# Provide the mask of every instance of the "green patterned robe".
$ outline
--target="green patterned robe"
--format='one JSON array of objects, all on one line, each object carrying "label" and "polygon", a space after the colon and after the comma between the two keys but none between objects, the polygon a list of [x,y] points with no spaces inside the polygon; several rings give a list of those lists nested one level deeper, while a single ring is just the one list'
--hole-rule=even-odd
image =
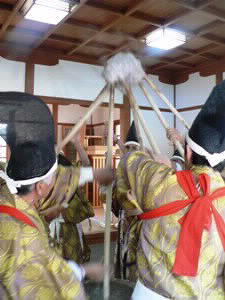
[{"label": "green patterned robe", "polygon": [[[61,213],[65,223],[61,223],[60,230],[60,241],[58,246],[55,238],[54,240],[55,246],[59,248],[58,250],[61,251],[62,255],[65,259],[72,260],[79,264],[90,261],[90,249],[87,244],[84,234],[80,236],[78,231],[77,224],[90,217],[94,216],[93,209],[84,192],[80,186],[78,189],[79,175],[79,168],[72,166],[71,167],[59,165],[55,184],[53,189],[50,194],[47,198],[42,200],[43,203],[59,203],[58,209],[63,203],[68,203],[68,207],[61,210]],[[43,215],[48,215],[49,210],[45,210],[47,211],[42,211]]]},{"label": "green patterned robe", "polygon": [[[139,280],[148,288],[170,299],[187,300],[225,300],[224,274],[225,258],[224,251],[216,227],[213,217],[210,231],[203,231],[202,243],[199,261],[198,273],[196,277],[178,276],[171,272],[175,259],[177,244],[179,239],[180,227],[178,220],[187,212],[188,207],[175,214],[155,219],[147,220],[143,220],[139,234],[137,256],[137,264]],[[122,159],[117,170],[117,198],[120,199],[122,207],[128,212],[138,213],[148,211],[177,200],[187,199],[186,195],[178,184],[175,172],[174,170],[164,165],[153,161],[143,153],[139,152],[135,152],[125,155]],[[211,181],[210,192],[224,186],[224,182],[220,174],[207,167],[193,166],[192,169],[196,181],[199,174],[204,173],[209,174]],[[225,218],[225,196],[213,202],[214,205],[223,218]],[[127,197],[128,192],[132,197]]]}]

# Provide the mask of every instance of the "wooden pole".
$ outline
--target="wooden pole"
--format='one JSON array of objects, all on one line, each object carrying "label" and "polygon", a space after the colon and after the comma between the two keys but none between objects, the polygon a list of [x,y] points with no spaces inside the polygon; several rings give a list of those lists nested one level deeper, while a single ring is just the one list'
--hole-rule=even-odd
[{"label": "wooden pole", "polygon": [[146,125],[146,123],[137,103],[132,92],[131,88],[126,85],[125,86],[126,90],[128,94],[129,100],[130,98],[131,108],[132,106],[139,120],[147,138],[150,145],[151,146],[154,153],[160,154],[160,150],[159,147],[156,142],[153,136],[149,130]]},{"label": "wooden pole", "polygon": [[188,124],[181,115],[174,107],[166,97],[158,88],[148,77],[147,74],[144,78],[146,81],[151,87],[158,95],[164,102],[165,103],[167,104],[170,109],[177,117],[183,124],[188,130],[191,127]]},{"label": "wooden pole", "polygon": [[59,153],[63,147],[65,147],[66,144],[71,141],[71,140],[74,136],[89,118],[101,103],[106,99],[109,94],[109,89],[108,85],[105,85],[105,86],[99,94],[95,100],[90,106],[85,114],[82,119],[79,120],[77,124],[73,127],[71,131],[59,145],[57,148],[57,152]]},{"label": "wooden pole", "polygon": [[[106,215],[105,224],[104,247],[104,290],[103,288],[104,296],[104,300],[108,300],[110,295],[110,247],[111,225],[111,218],[112,196],[112,183],[111,185],[107,187],[106,202]],[[113,166],[112,147],[113,147],[113,123],[114,101],[114,96],[115,92],[113,87],[111,85],[110,92],[109,115],[108,131],[107,148],[108,146],[107,154],[107,158],[106,165],[108,168],[112,168]]]},{"label": "wooden pole", "polygon": [[[166,130],[169,129],[169,126],[166,120],[163,116],[161,112],[157,106],[153,98],[144,86],[143,83],[140,83],[139,85],[145,96],[148,101],[156,113],[161,123]],[[184,150],[182,146],[179,141],[175,141],[175,143],[174,143],[180,154],[184,157]]]}]

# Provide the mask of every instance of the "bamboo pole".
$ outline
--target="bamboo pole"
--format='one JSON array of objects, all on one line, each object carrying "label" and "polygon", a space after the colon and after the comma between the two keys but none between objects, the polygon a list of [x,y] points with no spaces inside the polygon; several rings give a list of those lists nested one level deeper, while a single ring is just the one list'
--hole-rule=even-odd
[{"label": "bamboo pole", "polygon": [[[104,246],[104,290],[103,288],[104,296],[104,300],[108,300],[110,295],[110,247],[111,225],[111,218],[112,196],[112,184],[107,187],[106,200],[106,214],[105,225]],[[113,165],[112,163],[113,157],[112,158],[113,136],[113,121],[114,99],[114,93],[115,95],[114,87],[111,86],[110,91],[109,115],[108,131],[107,148],[108,146],[107,154],[107,158],[106,165],[107,167],[112,169]]]},{"label": "bamboo pole", "polygon": [[96,98],[94,102],[91,104],[86,113],[78,122],[72,129],[71,131],[65,138],[58,146],[57,149],[57,153],[59,153],[63,147],[65,147],[66,144],[71,141],[71,140],[74,136],[89,118],[97,108],[106,98],[109,94],[109,88],[107,84],[104,87]]},{"label": "bamboo pole", "polygon": [[[163,116],[161,112],[153,99],[153,98],[144,86],[144,85],[145,84],[141,83],[139,85],[145,96],[148,101],[156,113],[161,123],[166,130],[169,129],[169,125],[166,120]],[[179,141],[175,141],[175,143],[174,143],[180,154],[184,157],[184,150],[180,142]]]},{"label": "bamboo pole", "polygon": [[183,124],[187,129],[190,129],[190,126],[188,124],[181,115],[176,109],[170,102],[167,98],[158,88],[148,77],[147,74],[144,78],[146,81],[151,87],[158,95],[164,102],[165,103],[167,104],[170,109],[174,114]]},{"label": "bamboo pole", "polygon": [[132,92],[131,88],[124,84],[131,104],[131,107],[133,107],[137,115],[137,117],[139,120],[144,131],[149,143],[152,148],[153,152],[160,154],[160,150],[159,147],[156,142],[153,136],[149,130],[148,129],[146,125],[146,123],[137,103]]}]

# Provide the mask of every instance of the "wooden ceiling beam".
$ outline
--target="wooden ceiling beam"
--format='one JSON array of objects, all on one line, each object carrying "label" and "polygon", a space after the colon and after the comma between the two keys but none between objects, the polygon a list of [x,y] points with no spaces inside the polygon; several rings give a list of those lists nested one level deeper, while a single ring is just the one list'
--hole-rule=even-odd
[{"label": "wooden ceiling beam", "polygon": [[11,12],[13,10],[14,6],[14,5],[8,3],[0,2],[0,9],[2,10]]},{"label": "wooden ceiling beam", "polygon": [[204,9],[204,8],[209,6],[211,4],[215,2],[215,0],[200,0],[202,1],[198,1],[200,2],[196,4],[196,9],[200,10]]},{"label": "wooden ceiling beam", "polygon": [[202,10],[211,16],[213,16],[217,18],[217,19],[223,21],[224,23],[225,19],[225,10],[222,10],[217,8],[213,6],[206,6],[208,7],[204,7]]},{"label": "wooden ceiling beam", "polygon": [[193,35],[196,36],[202,36],[207,33],[221,26],[224,26],[224,23],[219,20],[214,20],[216,21],[213,21],[207,24],[202,26],[196,30],[194,32],[193,30]]},{"label": "wooden ceiling beam", "polygon": [[177,14],[170,17],[166,19],[163,25],[164,26],[170,26],[171,24],[175,24],[179,19],[193,13],[193,10],[188,9],[184,9],[186,10],[183,10],[178,13]]},{"label": "wooden ceiling beam", "polygon": [[158,27],[162,26],[165,21],[165,19],[163,18],[157,17],[147,14],[146,14],[142,12],[137,11],[130,15],[131,17],[142,21],[147,22],[147,23],[152,25]]},{"label": "wooden ceiling beam", "polygon": [[[177,64],[177,62],[182,62],[182,60],[189,58],[191,58],[197,56],[203,56],[201,55],[205,53],[203,52],[206,52],[215,48],[218,45],[212,44],[206,46],[198,49],[191,53],[188,50],[186,56],[185,54],[181,56],[178,57],[171,62],[168,61],[166,65],[162,66],[158,66],[157,64],[152,66],[151,68],[154,70],[158,70],[168,66],[172,64]],[[181,50],[185,51],[185,47],[181,47],[183,48]],[[214,59],[218,59],[218,57],[214,57]],[[193,64],[192,68],[194,66]],[[187,55],[190,54],[192,55]],[[185,61],[184,63],[186,63]]]},{"label": "wooden ceiling beam", "polygon": [[[56,41],[80,45],[78,44],[82,43],[82,40],[74,38],[64,36],[57,34],[53,34],[47,39],[50,40],[54,40]],[[115,47],[105,43],[96,42],[92,42],[87,46],[97,48],[103,48],[107,50],[111,51],[115,50]]]},{"label": "wooden ceiling beam", "polygon": [[0,38],[2,38],[5,34],[7,30],[7,29],[10,25],[11,22],[14,18],[25,2],[27,0],[18,0],[13,8],[5,22],[2,25],[0,31]]},{"label": "wooden ceiling beam", "polygon": [[189,74],[197,72],[199,72],[201,76],[209,76],[215,74],[219,72],[224,72],[225,70],[225,56],[221,58],[215,61],[216,60],[210,60],[206,62],[203,62],[199,64],[196,64],[196,66],[189,70],[182,70],[179,72],[177,72],[176,76],[178,77],[182,74]]},{"label": "wooden ceiling beam", "polygon": [[[169,26],[172,28],[184,31],[185,32],[192,36],[202,36],[202,34],[204,39],[204,34],[205,34],[223,24],[220,20],[216,20],[199,28],[198,30],[194,31],[187,30],[186,28],[181,28],[181,26],[173,25],[176,21],[176,20],[185,15],[189,15],[188,14],[193,11],[187,10],[181,12],[175,16],[174,16],[170,18],[165,21],[164,26]],[[155,29],[150,25],[151,26],[148,25],[138,33],[135,36],[137,41],[141,44],[143,44],[141,40],[142,39],[148,34]],[[108,55],[109,56],[113,55],[126,48],[129,47],[129,42],[125,43],[124,43]]]},{"label": "wooden ceiling beam", "polygon": [[129,16],[135,12],[146,0],[138,0],[140,1],[134,0],[132,6],[128,8],[125,12],[123,16],[115,17],[117,18],[112,21],[111,21],[107,24],[98,32],[78,46],[73,48],[69,51],[68,51],[67,55],[71,55],[79,49],[98,37],[100,34],[107,31],[115,25],[120,22],[126,17]]},{"label": "wooden ceiling beam", "polygon": [[172,0],[172,1],[177,3],[179,5],[185,8],[187,8],[193,10],[200,10],[208,6],[214,2],[216,0],[204,0],[200,1],[197,3],[191,3],[190,0]]},{"label": "wooden ceiling beam", "polygon": [[101,3],[101,1],[99,1],[91,0],[87,1],[85,5],[91,7],[103,10],[107,12],[110,12],[114,14],[119,15],[119,16],[124,15],[125,11],[124,9],[118,8],[114,6],[107,4]]},{"label": "wooden ceiling beam", "polygon": [[[97,33],[101,31],[104,26],[99,25],[97,24],[89,23],[84,21],[72,19],[67,19],[69,20],[66,20],[65,24],[68,24],[73,26],[82,28],[86,29],[91,30]],[[122,34],[126,36],[128,38],[134,39],[135,37],[135,35],[130,34],[126,33],[116,30],[111,29],[107,30],[107,34],[110,34],[118,36]]]},{"label": "wooden ceiling beam", "polygon": [[204,35],[200,37],[205,39],[207,40],[215,43],[220,46],[225,46],[225,38],[222,38],[217,36],[213,34],[207,33],[208,34],[204,34]]},{"label": "wooden ceiling beam", "polygon": [[102,27],[101,25],[89,23],[81,20],[72,19],[68,19],[63,23],[66,24],[74,26],[79,27],[86,29],[91,30],[98,32],[100,31]]}]

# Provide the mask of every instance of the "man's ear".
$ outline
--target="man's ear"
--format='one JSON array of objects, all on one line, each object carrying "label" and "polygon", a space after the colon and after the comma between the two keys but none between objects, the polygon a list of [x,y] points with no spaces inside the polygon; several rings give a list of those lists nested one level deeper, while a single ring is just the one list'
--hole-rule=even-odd
[{"label": "man's ear", "polygon": [[43,196],[45,193],[46,188],[46,184],[42,181],[39,181],[41,182],[37,182],[35,185],[35,187],[36,193],[37,193],[39,197],[43,197]]},{"label": "man's ear", "polygon": [[189,145],[186,145],[186,159],[189,164],[192,163],[192,158],[193,152]]}]

